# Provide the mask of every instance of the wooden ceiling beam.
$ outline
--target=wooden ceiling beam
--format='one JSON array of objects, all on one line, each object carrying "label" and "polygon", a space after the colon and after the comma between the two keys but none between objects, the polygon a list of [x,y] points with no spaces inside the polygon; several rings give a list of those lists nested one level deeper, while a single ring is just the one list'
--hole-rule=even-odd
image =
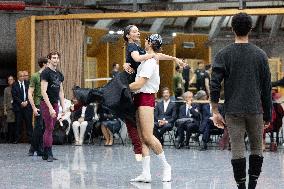
[{"label": "wooden ceiling beam", "polygon": [[122,19],[145,18],[157,18],[180,17],[195,17],[218,16],[230,16],[240,12],[245,12],[251,15],[277,15],[284,14],[284,8],[256,8],[254,9],[246,9],[242,10],[236,9],[230,9],[208,10],[195,10],[173,11],[168,11],[146,12],[129,12],[107,13],[97,13],[79,14],[59,15],[39,16],[35,16],[35,20],[62,20],[71,19],[88,20],[111,19]]}]

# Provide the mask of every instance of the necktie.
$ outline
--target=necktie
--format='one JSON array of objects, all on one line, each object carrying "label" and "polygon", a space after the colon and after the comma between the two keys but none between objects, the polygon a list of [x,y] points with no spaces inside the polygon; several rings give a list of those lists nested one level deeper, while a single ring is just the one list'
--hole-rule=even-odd
[{"label": "necktie", "polygon": [[21,85],[21,90],[23,94],[23,99],[25,102],[26,98],[25,89],[24,82],[22,82]]},{"label": "necktie", "polygon": [[187,108],[187,112],[186,116],[189,117],[190,117],[190,110],[191,109]]}]

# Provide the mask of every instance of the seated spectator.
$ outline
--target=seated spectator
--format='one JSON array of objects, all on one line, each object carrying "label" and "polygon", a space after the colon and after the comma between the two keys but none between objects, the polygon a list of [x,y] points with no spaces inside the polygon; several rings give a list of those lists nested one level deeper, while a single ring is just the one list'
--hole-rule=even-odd
[{"label": "seated spectator", "polygon": [[66,99],[64,99],[64,103],[66,111],[65,112],[64,116],[62,116],[62,108],[59,102],[59,110],[57,118],[59,125],[63,127],[66,132],[67,135],[70,129],[71,121],[71,111],[70,109],[72,105],[70,100]]},{"label": "seated spectator", "polygon": [[154,122],[154,134],[156,137],[161,143],[163,146],[164,139],[163,141],[163,136],[166,131],[168,131],[172,130],[176,116],[176,108],[175,103],[170,100],[170,92],[168,87],[162,89],[162,101],[158,102],[155,107]]},{"label": "seated spectator", "polygon": [[[281,94],[274,91],[272,93],[273,106],[272,109],[272,119],[270,124],[266,127],[264,127],[263,138],[263,150],[265,150],[266,142],[265,144],[265,139],[266,133],[270,132],[271,134],[270,136],[271,140],[270,149],[271,151],[275,151],[277,150],[277,146],[279,143],[279,133],[282,126],[282,120],[284,115],[284,111],[282,105],[281,106],[282,98]],[[275,144],[274,136],[274,132],[276,132],[276,142]]]},{"label": "seated spectator", "polygon": [[105,139],[106,140],[104,145],[107,146],[112,146],[113,144],[113,134],[117,133],[119,132],[121,128],[121,124],[117,117],[111,113],[108,109],[103,107],[100,105],[98,105],[97,113],[98,113],[100,125],[101,125],[101,130],[103,135]]},{"label": "seated spectator", "polygon": [[67,99],[64,99],[64,103],[65,109],[66,110],[64,115],[62,117],[62,108],[59,102],[59,110],[56,123],[55,124],[53,132],[53,144],[65,144],[66,134],[67,136],[70,130],[71,120],[71,114],[70,110],[71,106],[71,101]]},{"label": "seated spectator", "polygon": [[84,141],[85,132],[88,125],[93,125],[94,109],[95,108],[91,105],[82,105],[78,110],[74,112],[73,119],[74,120],[72,124],[73,131],[75,139],[75,145],[82,145]]},{"label": "seated spectator", "polygon": [[[203,134],[202,139],[203,144],[200,150],[207,150],[207,143],[209,142],[211,131],[214,129],[218,129],[221,133],[224,131],[221,129],[216,128],[212,120],[212,109],[210,104],[209,103],[205,103],[203,104],[199,104],[199,109],[201,116],[202,119],[200,127],[199,132]],[[201,90],[197,92],[197,94],[193,97],[197,100],[207,100],[207,95],[205,91]]]},{"label": "seated spectator", "polygon": [[187,91],[189,92],[184,93],[183,97],[186,102],[186,104],[181,106],[179,110],[179,113],[178,118],[176,122],[177,132],[177,142],[178,140],[177,147],[178,149],[184,146],[184,131],[186,131],[186,138],[185,145],[188,146],[189,146],[189,140],[193,131],[199,131],[199,127],[200,115],[199,113],[196,105],[192,105],[192,100],[193,96],[192,92]]}]

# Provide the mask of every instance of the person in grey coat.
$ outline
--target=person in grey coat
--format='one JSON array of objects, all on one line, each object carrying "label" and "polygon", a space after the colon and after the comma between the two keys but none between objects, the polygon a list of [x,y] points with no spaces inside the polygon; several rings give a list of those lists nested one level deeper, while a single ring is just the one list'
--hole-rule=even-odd
[{"label": "person in grey coat", "polygon": [[14,141],[15,139],[15,115],[13,111],[13,105],[12,107],[13,100],[11,91],[13,83],[15,82],[15,80],[13,76],[9,76],[8,79],[8,85],[4,90],[4,114],[6,118],[6,120],[8,127],[8,136],[7,140],[9,143]]}]

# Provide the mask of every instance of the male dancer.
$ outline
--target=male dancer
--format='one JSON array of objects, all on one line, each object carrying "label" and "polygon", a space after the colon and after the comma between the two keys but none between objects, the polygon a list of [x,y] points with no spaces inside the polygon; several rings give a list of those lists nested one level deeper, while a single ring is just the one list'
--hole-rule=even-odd
[{"label": "male dancer", "polygon": [[30,81],[28,92],[28,98],[30,103],[32,107],[33,113],[35,117],[35,123],[32,136],[31,145],[28,155],[33,156],[35,151],[36,153],[37,151],[37,155],[42,155],[42,145],[43,129],[44,125],[43,124],[42,115],[40,111],[40,101],[42,97],[41,92],[40,73],[41,75],[42,71],[46,68],[48,62],[48,58],[41,58],[38,60],[38,64],[40,68],[40,70],[32,75]]},{"label": "male dancer", "polygon": [[51,52],[47,57],[49,60],[49,64],[45,70],[43,70],[40,76],[41,78],[41,93],[43,97],[40,105],[42,110],[42,114],[45,124],[45,130],[43,138],[44,155],[42,157],[43,160],[47,160],[49,162],[56,160],[53,156],[52,149],[52,144],[53,140],[52,135],[55,123],[57,119],[58,111],[59,107],[58,106],[58,101],[59,99],[62,109],[62,116],[64,116],[65,112],[64,99],[64,95],[62,82],[64,81],[64,77],[62,73],[56,69],[59,62],[60,56],[59,52]]},{"label": "male dancer", "polygon": [[271,96],[271,76],[268,63],[268,58],[264,51],[249,42],[248,37],[252,27],[252,20],[250,16],[245,13],[240,13],[233,16],[232,21],[232,28],[235,35],[235,43],[229,45],[216,54],[214,59],[210,92],[213,116],[213,121],[218,125],[224,125],[224,119],[218,111],[218,103],[220,95],[221,85],[222,80],[224,79],[225,107],[225,117],[231,141],[232,158],[231,162],[233,167],[234,177],[239,189],[246,189],[246,159],[244,154],[245,148],[244,140],[239,140],[244,138],[245,132],[247,132],[249,138],[251,151],[249,158],[249,167],[248,171],[249,177],[248,189],[255,189],[259,175],[260,175],[263,161],[262,150],[262,142],[263,120],[265,125],[268,125],[271,120],[272,103]]}]

